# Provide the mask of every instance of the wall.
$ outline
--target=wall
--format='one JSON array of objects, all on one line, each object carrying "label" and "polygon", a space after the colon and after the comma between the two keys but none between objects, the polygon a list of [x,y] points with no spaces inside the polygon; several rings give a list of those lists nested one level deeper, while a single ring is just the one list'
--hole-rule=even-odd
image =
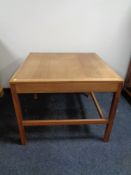
[{"label": "wall", "polygon": [[8,79],[27,55],[30,52],[69,52],[96,52],[121,75],[124,77],[126,73],[127,67],[131,53],[131,0],[21,0],[23,1],[15,0],[0,0],[0,79],[1,83],[4,87],[8,87]]}]

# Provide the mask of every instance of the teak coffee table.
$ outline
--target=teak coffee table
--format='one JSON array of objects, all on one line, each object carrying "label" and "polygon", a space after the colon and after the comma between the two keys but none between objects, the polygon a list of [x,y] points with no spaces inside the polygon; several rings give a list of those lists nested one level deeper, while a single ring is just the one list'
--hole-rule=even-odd
[{"label": "teak coffee table", "polygon": [[[12,77],[10,81],[10,85],[16,114],[21,142],[23,144],[27,144],[27,139],[25,133],[25,126],[33,126],[56,125],[70,125],[93,124],[102,124],[106,125],[104,136],[104,141],[108,142],[109,138],[112,128],[117,106],[121,92],[123,84],[123,79],[104,62],[97,54],[93,53],[31,53],[24,62],[21,66]],[[18,94],[31,93],[37,94],[38,93],[80,93],[82,92],[86,92],[90,94],[97,109],[100,118],[96,119],[70,119],[48,120],[23,120],[22,114],[21,107]],[[108,118],[105,118],[104,115],[94,94],[94,92],[113,92],[114,94]]]}]

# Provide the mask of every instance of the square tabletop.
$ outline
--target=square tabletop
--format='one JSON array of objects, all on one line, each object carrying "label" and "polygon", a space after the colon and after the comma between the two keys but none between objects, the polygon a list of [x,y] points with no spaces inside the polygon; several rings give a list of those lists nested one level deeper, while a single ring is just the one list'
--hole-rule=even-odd
[{"label": "square tabletop", "polygon": [[117,73],[100,58],[97,54],[93,53],[30,53],[29,55],[24,62],[12,77],[10,81],[10,83],[35,82],[122,82],[123,80]]}]

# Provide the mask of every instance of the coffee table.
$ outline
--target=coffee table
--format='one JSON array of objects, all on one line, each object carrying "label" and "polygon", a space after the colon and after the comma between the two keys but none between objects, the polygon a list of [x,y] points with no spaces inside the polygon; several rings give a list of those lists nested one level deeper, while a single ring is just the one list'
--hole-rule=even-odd
[{"label": "coffee table", "polygon": [[[111,68],[95,53],[30,53],[28,57],[12,77],[10,80],[10,84],[12,95],[19,131],[21,142],[22,144],[26,144],[27,140],[25,132],[25,126],[33,126],[56,125],[70,125],[93,124],[102,124],[106,125],[103,141],[108,142],[112,128],[115,115],[123,84],[123,79]],[[33,94],[42,93],[81,93],[86,92],[91,95],[91,96],[99,114],[99,118],[93,119],[68,119],[46,120],[25,120],[23,119],[21,107],[19,98],[19,94],[30,93],[35,93]],[[101,108],[95,96],[94,92],[112,92],[114,93],[108,118],[105,117]]]}]

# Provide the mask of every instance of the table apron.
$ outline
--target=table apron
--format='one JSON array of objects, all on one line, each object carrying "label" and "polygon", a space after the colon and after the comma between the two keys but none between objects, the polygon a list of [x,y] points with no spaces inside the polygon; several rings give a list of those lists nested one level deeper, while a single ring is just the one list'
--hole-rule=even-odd
[{"label": "table apron", "polygon": [[15,86],[16,93],[64,93],[81,92],[93,92],[91,91],[98,92],[116,92],[120,84],[120,82],[74,82],[58,83],[54,82],[56,83],[16,83],[12,85]]}]

